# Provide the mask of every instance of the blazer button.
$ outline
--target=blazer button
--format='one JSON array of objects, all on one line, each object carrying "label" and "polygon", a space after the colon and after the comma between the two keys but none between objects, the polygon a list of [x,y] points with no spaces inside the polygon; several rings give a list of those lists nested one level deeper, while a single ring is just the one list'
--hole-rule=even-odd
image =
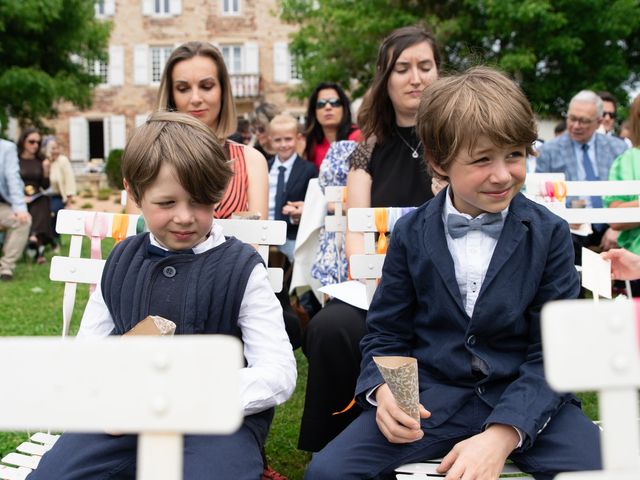
[{"label": "blazer button", "polygon": [[168,278],[171,278],[175,276],[177,272],[176,273],[176,269],[172,266],[168,266],[163,268],[163,275]]},{"label": "blazer button", "polygon": [[474,335],[470,335],[467,340],[467,344],[471,346],[475,345],[476,343],[476,336]]},{"label": "blazer button", "polygon": [[477,385],[476,390],[477,394],[481,396],[482,395],[485,393],[485,387],[482,385],[478,386]]}]

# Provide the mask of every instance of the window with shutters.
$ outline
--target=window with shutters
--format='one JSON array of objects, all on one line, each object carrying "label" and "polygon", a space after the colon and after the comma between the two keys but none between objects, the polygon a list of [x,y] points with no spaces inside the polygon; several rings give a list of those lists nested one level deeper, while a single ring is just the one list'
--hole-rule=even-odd
[{"label": "window with shutters", "polygon": [[153,0],[153,13],[156,15],[168,15],[171,13],[170,4],[170,0]]},{"label": "window with shutters", "polygon": [[159,46],[150,48],[151,56],[151,83],[160,83],[162,73],[167,60],[172,52],[172,47],[166,46]]},{"label": "window with shutters", "polygon": [[225,63],[227,67],[229,74],[238,74],[244,72],[243,67],[243,49],[241,45],[223,45],[221,49]]},{"label": "window with shutters", "polygon": [[98,18],[102,18],[109,17],[113,16],[115,12],[115,0],[96,0],[94,3],[95,16]]},{"label": "window with shutters", "polygon": [[289,80],[292,82],[300,82],[302,79],[302,75],[300,70],[297,65],[297,57],[288,51],[289,71]]},{"label": "window with shutters", "polygon": [[222,11],[224,15],[240,15],[240,0],[222,0]]},{"label": "window with shutters", "polygon": [[90,74],[98,76],[100,79],[100,84],[104,85],[108,84],[108,63],[100,60],[93,61],[88,61],[86,64],[87,70]]}]

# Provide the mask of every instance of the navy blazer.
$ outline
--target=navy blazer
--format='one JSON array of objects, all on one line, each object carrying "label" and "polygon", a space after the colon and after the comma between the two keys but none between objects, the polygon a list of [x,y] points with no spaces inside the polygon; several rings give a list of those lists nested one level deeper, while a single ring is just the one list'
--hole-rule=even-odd
[{"label": "navy blazer", "polygon": [[[359,402],[367,407],[365,394],[383,380],[372,360],[372,356],[395,355],[412,356],[418,359],[421,402],[433,415],[422,424],[427,428],[442,424],[473,396],[477,395],[494,410],[484,424],[501,423],[515,426],[527,435],[522,449],[530,447],[539,432],[559,407],[575,397],[553,392],[544,378],[540,326],[540,310],[546,301],[578,297],[579,279],[574,264],[574,255],[568,224],[550,211],[518,194],[512,201],[471,318],[466,314],[456,279],[453,260],[448,248],[442,218],[446,188],[437,197],[397,221],[392,235],[380,282],[367,315],[368,333],[361,342],[363,360],[355,394]],[[489,375],[480,380],[472,374],[472,354],[485,361]]]},{"label": "navy blazer", "polygon": [[[309,180],[318,176],[317,170],[314,164],[296,155],[296,159],[293,165],[285,186],[285,204],[289,201],[302,201],[304,200]],[[287,239],[295,239],[297,234],[299,225],[291,223],[289,217],[285,216],[287,223]],[[270,172],[276,158],[273,158],[268,161],[268,167]]]},{"label": "navy blazer", "polygon": [[[569,134],[565,132],[564,134],[547,142],[540,147],[539,155],[536,161],[536,172],[563,172],[567,181],[573,181],[580,180],[578,177],[578,161],[583,161],[577,159],[575,153],[572,140],[570,139]],[[613,136],[594,133],[595,137],[595,157],[598,170],[598,175],[600,180],[608,180],[610,168],[614,160],[628,148],[627,144],[621,139]]]}]

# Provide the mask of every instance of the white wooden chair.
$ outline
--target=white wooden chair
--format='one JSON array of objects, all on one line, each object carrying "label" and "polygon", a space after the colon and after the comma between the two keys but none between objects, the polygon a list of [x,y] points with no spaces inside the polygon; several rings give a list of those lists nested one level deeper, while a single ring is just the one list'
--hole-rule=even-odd
[{"label": "white wooden chair", "polygon": [[[385,255],[376,253],[376,246],[375,235],[380,232],[376,225],[375,214],[376,208],[350,208],[347,215],[348,219],[348,229],[353,232],[358,232],[363,234],[364,240],[364,253],[351,255],[349,259],[349,269],[351,277],[356,280],[363,280],[366,286],[367,304],[370,304],[376,289],[378,281],[381,276]],[[393,219],[391,224],[387,221],[387,227],[384,233],[392,231],[395,222]],[[400,211],[402,209],[394,208],[386,210]],[[406,208],[405,213],[410,210]],[[395,218],[399,218],[399,213]]]},{"label": "white wooden chair", "polygon": [[640,478],[640,427],[638,421],[638,390],[640,386],[640,322],[638,314],[638,303],[631,301],[605,301],[595,304],[589,300],[567,300],[548,303],[542,310],[542,332],[545,375],[550,385],[559,392],[597,390],[599,402],[599,416],[603,429],[601,439],[601,445],[604,469],[602,471],[565,473],[555,478],[566,480],[628,480]]},{"label": "white wooden chair", "polygon": [[[82,237],[86,236],[94,238],[94,247],[98,247],[101,239],[109,237],[118,237],[123,238],[134,235],[144,227],[140,216],[86,211],[62,210],[58,212],[57,229],[58,233],[71,235],[69,256],[54,256],[51,261],[50,280],[65,282],[63,298],[63,317],[62,336],[67,337],[75,304],[78,284],[95,284],[100,281],[106,260],[99,258],[81,258]],[[225,235],[235,236],[242,241],[253,244],[266,262],[269,244],[278,245],[284,243],[286,236],[286,223],[281,221],[237,220],[214,220],[221,224]],[[29,441],[18,446],[15,452],[9,454],[2,459],[3,463],[23,462],[23,467],[33,469],[37,465],[32,458],[25,459],[22,454],[35,454],[41,456],[54,444],[59,436],[41,432],[32,435]],[[283,274],[280,268],[268,268],[271,286],[276,292],[281,290]],[[11,479],[20,474],[16,471],[10,471],[0,465],[0,480]],[[46,422],[37,426],[45,426]]]},{"label": "white wooden chair", "polygon": [[[95,239],[110,237],[118,236],[122,237],[131,236],[142,230],[141,217],[137,215],[124,215],[63,209],[59,211],[56,229],[58,233],[71,235],[69,257],[56,256],[51,259],[50,280],[65,282],[63,301],[63,336],[67,336],[76,299],[77,284],[95,284],[100,280],[105,260],[93,258],[80,258],[83,237],[93,235]],[[234,236],[244,242],[254,244],[267,265],[269,245],[282,245],[286,239],[286,223],[282,221],[248,220],[214,220],[223,227],[224,235]],[[278,292],[282,289],[283,271],[278,268],[268,268],[270,282],[274,291]],[[123,223],[127,224],[123,232]],[[117,226],[114,230],[114,220]]]},{"label": "white wooden chair", "polygon": [[[183,434],[230,434],[242,424],[242,412],[239,396],[239,371],[243,363],[241,344],[236,338],[219,335],[198,335],[169,338],[143,337],[112,338],[75,341],[46,337],[0,338],[0,362],[4,365],[16,365],[20,368],[5,369],[3,379],[15,388],[3,390],[0,414],[0,430],[17,430],[49,424],[53,429],[80,432],[113,431],[125,433],[139,433],[137,476],[139,480],[182,479]],[[44,446],[33,454],[13,453],[2,459],[7,465],[0,467],[0,479],[23,480],[38,464],[41,456],[48,448]],[[193,369],[194,364],[208,365],[206,369]]]}]

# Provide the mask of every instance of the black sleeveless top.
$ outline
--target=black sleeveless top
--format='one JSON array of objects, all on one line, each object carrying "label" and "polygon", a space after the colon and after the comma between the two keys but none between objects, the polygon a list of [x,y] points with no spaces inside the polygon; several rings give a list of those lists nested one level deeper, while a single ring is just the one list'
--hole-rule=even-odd
[{"label": "black sleeveless top", "polygon": [[[351,168],[358,169],[363,169],[372,176],[371,201],[371,207],[408,207],[421,205],[433,197],[431,189],[431,177],[427,172],[422,146],[419,141],[414,127],[399,127],[382,143],[376,143],[372,151],[363,143],[357,149],[351,159]],[[415,149],[418,153],[418,158],[414,158],[412,154]]]}]

